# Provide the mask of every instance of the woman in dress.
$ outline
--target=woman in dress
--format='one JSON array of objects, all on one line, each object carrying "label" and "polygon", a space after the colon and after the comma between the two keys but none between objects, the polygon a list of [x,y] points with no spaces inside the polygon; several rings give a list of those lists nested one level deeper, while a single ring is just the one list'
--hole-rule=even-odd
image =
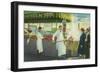
[{"label": "woman in dress", "polygon": [[85,53],[85,40],[86,36],[85,31],[82,27],[81,29],[81,33],[82,32],[80,37],[78,49],[78,56],[80,56],[84,57]]}]

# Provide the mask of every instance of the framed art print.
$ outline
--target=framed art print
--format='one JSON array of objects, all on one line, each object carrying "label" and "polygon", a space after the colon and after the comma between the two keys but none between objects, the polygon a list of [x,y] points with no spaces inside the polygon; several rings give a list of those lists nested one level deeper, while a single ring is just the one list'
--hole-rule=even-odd
[{"label": "framed art print", "polygon": [[78,5],[58,4],[40,3],[26,2],[12,2],[11,5],[11,70],[14,71],[22,71],[39,70],[54,69],[71,68],[90,67],[97,66],[97,7],[95,6],[84,6]]}]

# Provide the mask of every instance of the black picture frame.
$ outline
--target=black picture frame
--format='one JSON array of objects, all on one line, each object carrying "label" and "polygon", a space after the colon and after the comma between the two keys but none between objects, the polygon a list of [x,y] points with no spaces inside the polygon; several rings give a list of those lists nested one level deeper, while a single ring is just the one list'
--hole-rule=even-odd
[{"label": "black picture frame", "polygon": [[[11,2],[11,71],[16,71],[14,72],[19,71],[28,71],[39,70],[43,70],[58,69],[70,68],[74,68],[89,67],[96,67],[97,65],[97,15],[98,17],[97,12],[97,6],[90,6],[76,5],[61,4],[57,4],[43,3],[29,2],[23,2],[13,1],[15,2]],[[36,6],[40,6],[55,7],[63,7],[61,8],[65,7],[64,8],[66,7],[71,8],[75,8],[90,9],[94,9],[95,11],[95,32],[96,30],[95,35],[95,64],[91,64],[81,65],[67,66],[57,66],[47,67],[33,68],[20,68],[22,69],[18,68],[18,32],[19,34],[18,29],[18,25],[19,27],[18,22],[18,6],[20,5],[27,5],[28,6],[29,5],[34,6],[32,5]]]}]

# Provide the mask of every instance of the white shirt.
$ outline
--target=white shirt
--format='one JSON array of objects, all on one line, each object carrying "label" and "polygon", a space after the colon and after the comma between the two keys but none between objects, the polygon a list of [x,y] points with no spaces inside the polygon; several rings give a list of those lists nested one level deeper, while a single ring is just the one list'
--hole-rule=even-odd
[{"label": "white shirt", "polygon": [[54,34],[52,40],[54,40],[55,36],[57,38],[56,41],[63,41],[64,39],[63,35],[63,31],[59,30],[57,30]]}]

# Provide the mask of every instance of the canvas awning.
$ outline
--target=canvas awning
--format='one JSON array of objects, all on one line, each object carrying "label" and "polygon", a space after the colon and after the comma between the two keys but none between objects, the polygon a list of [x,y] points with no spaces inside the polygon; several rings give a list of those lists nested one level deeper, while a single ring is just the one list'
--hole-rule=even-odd
[{"label": "canvas awning", "polygon": [[54,22],[52,23],[57,22],[62,22],[62,20],[66,20],[67,22],[71,22],[72,16],[70,13],[66,13],[54,12],[42,12],[38,11],[40,12],[34,11],[24,11],[24,22],[27,23],[47,23],[50,22],[50,23]]}]

